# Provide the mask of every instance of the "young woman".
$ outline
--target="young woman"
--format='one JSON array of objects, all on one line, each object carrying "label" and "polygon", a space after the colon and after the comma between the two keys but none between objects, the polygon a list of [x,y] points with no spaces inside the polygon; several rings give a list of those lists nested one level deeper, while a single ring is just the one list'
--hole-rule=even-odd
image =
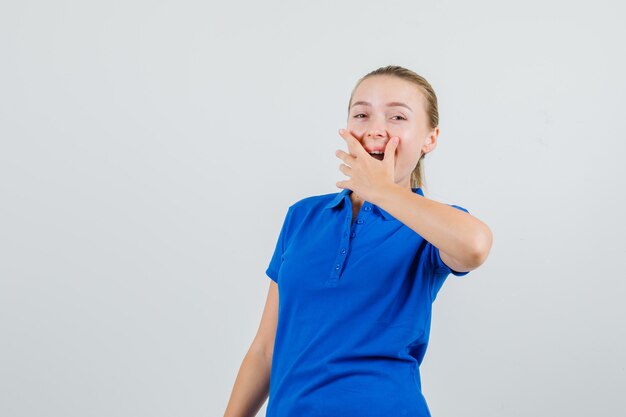
[{"label": "young woman", "polygon": [[448,274],[464,276],[484,263],[492,244],[492,234],[488,226],[460,206],[441,203],[425,197],[422,190],[422,161],[425,155],[435,149],[439,132],[437,100],[431,85],[422,77],[407,69],[388,65],[360,78],[349,100],[347,128],[339,132],[349,151],[336,150],[336,155],[342,162],[338,168],[348,179],[335,183],[340,192],[303,198],[288,208],[273,255],[266,271],[271,281],[266,303],[258,332],[241,366],[225,413],[226,417],[254,417],[268,396],[267,417],[358,417],[431,416],[422,392],[419,368],[428,345],[432,303]]}]

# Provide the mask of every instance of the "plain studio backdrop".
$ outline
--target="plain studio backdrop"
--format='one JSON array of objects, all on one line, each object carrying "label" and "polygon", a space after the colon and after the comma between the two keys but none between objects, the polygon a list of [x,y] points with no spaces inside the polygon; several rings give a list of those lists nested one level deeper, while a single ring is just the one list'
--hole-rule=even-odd
[{"label": "plain studio backdrop", "polygon": [[429,79],[439,97],[441,132],[437,149],[425,158],[426,198],[462,206],[491,227],[495,241],[486,264],[462,278],[449,276],[435,302],[430,344],[421,369],[424,394],[434,416],[625,416],[626,284],[625,223],[625,103],[624,6],[618,2],[432,2],[394,1],[213,3],[204,1],[37,1],[1,2],[0,20],[0,416],[221,416],[238,370],[258,326],[270,280],[265,274],[287,206],[304,197],[341,191],[334,182],[344,179],[334,150],[347,148],[336,130],[345,127],[349,95],[359,76],[384,65],[402,65]]}]

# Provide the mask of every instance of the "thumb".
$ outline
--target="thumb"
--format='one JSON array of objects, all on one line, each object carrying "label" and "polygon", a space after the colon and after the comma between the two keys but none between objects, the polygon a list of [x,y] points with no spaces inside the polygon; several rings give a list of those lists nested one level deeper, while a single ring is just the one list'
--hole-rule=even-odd
[{"label": "thumb", "polygon": [[383,157],[384,162],[389,160],[393,162],[395,158],[395,154],[399,140],[398,137],[392,137],[386,145],[384,153],[384,159]]}]

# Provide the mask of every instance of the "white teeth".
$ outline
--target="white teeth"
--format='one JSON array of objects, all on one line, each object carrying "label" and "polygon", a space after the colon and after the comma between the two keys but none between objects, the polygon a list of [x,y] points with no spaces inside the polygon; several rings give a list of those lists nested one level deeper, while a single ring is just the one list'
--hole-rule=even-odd
[{"label": "white teeth", "polygon": [[375,151],[371,152],[371,154],[383,154],[383,152],[381,151]]}]

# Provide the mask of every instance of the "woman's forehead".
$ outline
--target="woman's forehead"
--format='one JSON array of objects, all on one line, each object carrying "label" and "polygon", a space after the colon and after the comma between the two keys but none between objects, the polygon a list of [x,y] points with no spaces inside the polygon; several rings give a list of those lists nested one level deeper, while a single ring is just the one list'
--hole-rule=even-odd
[{"label": "woman's forehead", "polygon": [[396,77],[384,76],[374,76],[366,79],[361,82],[355,91],[352,102],[354,103],[361,102],[366,102],[373,106],[385,105],[390,102],[401,102],[405,103],[415,111],[415,107],[421,107],[423,102],[423,95],[418,86],[411,82]]}]

